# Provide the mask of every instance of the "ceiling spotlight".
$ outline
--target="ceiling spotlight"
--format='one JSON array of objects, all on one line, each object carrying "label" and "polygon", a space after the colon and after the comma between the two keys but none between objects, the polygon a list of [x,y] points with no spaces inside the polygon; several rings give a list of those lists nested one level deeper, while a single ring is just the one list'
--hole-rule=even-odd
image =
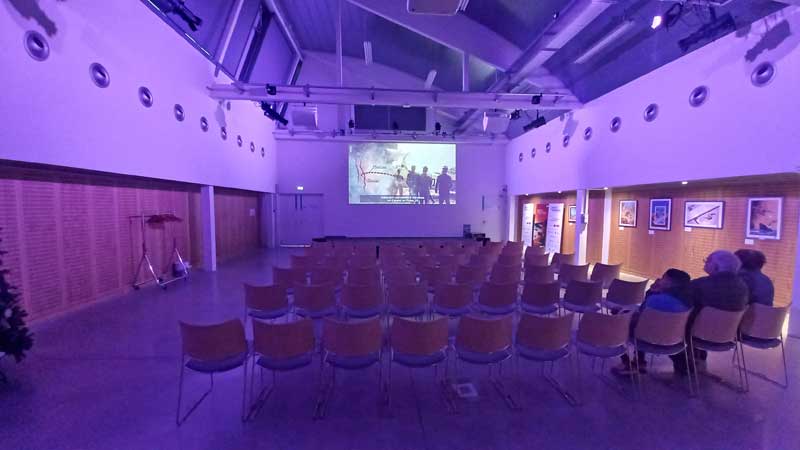
[{"label": "ceiling spotlight", "polygon": [[392,122],[392,129],[395,135],[398,134],[399,128],[400,130],[399,125],[397,121],[393,121],[395,122]]},{"label": "ceiling spotlight", "polygon": [[516,120],[520,118],[521,116],[521,110],[514,110],[510,115],[510,119],[512,120]]},{"label": "ceiling spotlight", "polygon": [[441,132],[442,128],[442,126],[440,122],[436,122],[434,126],[435,132],[436,136],[437,135]]},{"label": "ceiling spotlight", "polygon": [[535,105],[541,104],[542,96],[541,94],[538,95],[534,95],[531,99],[531,103]]},{"label": "ceiling spotlight", "polygon": [[348,122],[348,128],[352,130],[353,129],[355,128],[355,123],[353,119],[350,119]]},{"label": "ceiling spotlight", "polygon": [[560,190],[556,192],[559,194],[562,194],[562,191]]},{"label": "ceiling spotlight", "polygon": [[663,18],[661,15],[657,15],[653,17],[651,24],[651,28],[655,30],[661,26],[663,22]]},{"label": "ceiling spotlight", "polygon": [[273,96],[277,94],[277,89],[275,85],[267,84],[266,85],[266,91],[268,95],[272,95]]},{"label": "ceiling spotlight", "polygon": [[607,191],[608,189],[609,191],[609,187],[604,187],[603,190]]},{"label": "ceiling spotlight", "polygon": [[687,185],[688,183],[688,181],[682,181],[681,184],[683,185]]}]

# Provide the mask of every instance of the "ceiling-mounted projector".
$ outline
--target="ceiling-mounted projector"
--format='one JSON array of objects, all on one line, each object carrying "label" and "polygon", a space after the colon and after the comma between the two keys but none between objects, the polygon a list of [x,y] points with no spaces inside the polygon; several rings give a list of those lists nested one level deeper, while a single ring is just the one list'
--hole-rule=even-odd
[{"label": "ceiling-mounted projector", "polygon": [[461,11],[466,9],[469,0],[407,0],[407,12],[415,14],[446,15],[454,15]]}]

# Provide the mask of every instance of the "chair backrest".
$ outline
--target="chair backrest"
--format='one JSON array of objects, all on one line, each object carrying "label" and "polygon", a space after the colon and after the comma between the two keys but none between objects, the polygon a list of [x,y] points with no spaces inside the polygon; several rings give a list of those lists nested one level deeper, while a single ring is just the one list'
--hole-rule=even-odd
[{"label": "chair backrest", "polygon": [[290,268],[308,269],[311,264],[311,256],[290,255]]},{"label": "chair backrest", "polygon": [[333,283],[327,283],[323,284],[317,284],[305,286],[295,286],[294,291],[294,306],[301,309],[311,312],[323,311],[334,307],[336,303],[335,291],[335,287]]},{"label": "chair backrest", "polygon": [[335,285],[341,285],[344,281],[344,271],[335,268],[325,267],[313,267],[310,273],[310,280],[311,284],[327,284],[332,283]]},{"label": "chair backrest", "polygon": [[472,266],[468,265],[466,266],[462,265],[457,268],[456,275],[456,283],[467,283],[476,284],[484,282],[486,278],[486,269],[480,266]]},{"label": "chair backrest", "polygon": [[601,282],[604,288],[608,288],[613,280],[619,278],[621,270],[621,264],[610,265],[601,263],[595,263],[592,269],[590,280],[593,281]]},{"label": "chair backrest", "polygon": [[779,307],[773,307],[757,303],[749,304],[749,306],[741,321],[740,330],[742,334],[752,337],[762,339],[776,339],[782,336],[783,326],[789,310],[789,306]]},{"label": "chair backrest", "polygon": [[567,263],[562,263],[560,266],[558,279],[565,288],[571,281],[588,281],[588,264],[582,265],[575,265]]},{"label": "chair backrest", "polygon": [[424,284],[391,284],[387,289],[387,303],[395,308],[407,310],[427,306],[428,300],[427,286]]},{"label": "chair backrest", "polygon": [[292,287],[296,284],[306,284],[306,269],[302,268],[287,268],[273,267],[273,284],[286,286],[287,287]]},{"label": "chair backrest", "polygon": [[549,266],[549,255],[542,253],[532,253],[530,254],[526,254],[524,261],[525,268],[532,266]]},{"label": "chair backrest", "polygon": [[545,265],[540,266],[536,265],[534,266],[526,266],[524,278],[525,283],[531,282],[540,283],[547,283],[555,281],[555,274],[553,266]]},{"label": "chair backrest", "polygon": [[240,319],[233,319],[221,323],[209,325],[195,325],[179,321],[181,335],[183,355],[194,359],[208,361],[218,360],[241,354],[247,351],[244,328]]},{"label": "chair backrest", "polygon": [[626,344],[629,334],[629,330],[632,313],[628,312],[614,315],[609,315],[592,312],[586,312],[582,317],[578,325],[577,336],[578,341],[598,347],[617,347]]},{"label": "chair backrest", "polygon": [[560,266],[565,263],[568,264],[574,264],[574,254],[553,253],[552,258],[551,264],[555,266],[557,270],[560,269]]},{"label": "chair backrest", "polygon": [[468,263],[469,266],[482,267],[488,270],[493,265],[497,258],[489,254],[479,254],[477,255],[472,255],[469,260]]},{"label": "chair backrest", "polygon": [[456,346],[469,351],[481,353],[492,353],[508,349],[512,344],[513,315],[500,316],[495,318],[483,317],[472,315],[466,315],[460,318],[456,334]]},{"label": "chair backrest", "polygon": [[573,319],[573,314],[569,313],[558,317],[546,317],[538,316],[522,312],[517,329],[516,343],[532,349],[548,351],[561,349],[570,345],[571,335],[571,330]]},{"label": "chair backrest", "polygon": [[521,264],[521,254],[511,254],[503,253],[498,257],[497,264],[506,266],[519,265]]},{"label": "chair backrest", "polygon": [[527,259],[535,255],[546,255],[545,248],[540,246],[529,246],[525,249],[524,254],[524,258]]},{"label": "chair backrest", "polygon": [[641,304],[644,300],[648,280],[638,281],[627,281],[619,279],[613,279],[606,296],[607,300],[620,305],[634,305]]},{"label": "chair backrest", "polygon": [[253,348],[256,353],[273,358],[280,359],[290,358],[310,353],[315,349],[315,341],[313,323],[310,319],[300,319],[287,323],[269,323],[258,321],[253,321]]},{"label": "chair backrest", "polygon": [[696,338],[715,343],[728,343],[737,341],[737,332],[745,311],[726,311],[711,307],[702,307],[694,321],[692,326],[691,335]]},{"label": "chair backrest", "polygon": [[343,286],[341,300],[342,305],[354,310],[362,310],[371,309],[384,304],[384,296],[382,286],[373,284],[368,285],[352,284],[349,282]]},{"label": "chair backrest", "polygon": [[691,311],[681,312],[680,313],[659,311],[651,308],[645,308],[640,315],[634,331],[634,337],[638,340],[657,345],[668,346],[679,344],[684,342],[686,333],[686,328]]},{"label": "chair backrest", "polygon": [[560,284],[556,281],[552,281],[547,283],[526,282],[524,285],[521,300],[523,303],[539,307],[554,305],[558,304],[560,300]]},{"label": "chair backrest", "polygon": [[245,306],[250,309],[266,311],[270,311],[288,307],[287,287],[282,285],[273,285],[263,286],[251,285],[245,282],[244,286],[245,294]]},{"label": "chair backrest", "polygon": [[471,284],[467,283],[444,283],[435,286],[434,300],[434,304],[443,307],[453,309],[459,309],[470,305],[473,301],[473,288]]},{"label": "chair backrest", "polygon": [[501,265],[499,262],[494,265],[490,274],[490,281],[497,283],[519,283],[521,276],[521,267],[518,262],[516,265]]},{"label": "chair backrest", "polygon": [[502,284],[491,282],[486,282],[481,287],[479,295],[479,303],[486,306],[495,307],[505,307],[513,304],[517,301],[518,283],[508,283]]},{"label": "chair backrest", "polygon": [[455,271],[454,266],[446,265],[435,267],[424,267],[420,272],[421,280],[431,286],[436,286],[439,284],[446,284],[452,282]]},{"label": "chair backrest", "polygon": [[323,323],[322,336],[323,348],[327,351],[336,355],[348,357],[353,357],[371,355],[379,352],[381,348],[383,337],[380,317],[375,317],[370,319],[341,321],[336,319],[325,318]]},{"label": "chair backrest", "polygon": [[380,285],[380,273],[377,267],[353,268],[351,267],[348,271],[347,283],[352,284],[359,284]]},{"label": "chair backrest", "polygon": [[572,280],[567,286],[564,298],[564,301],[576,305],[585,306],[600,303],[602,300],[602,286],[600,283],[591,281],[582,281]]},{"label": "chair backrest", "polygon": [[392,349],[396,352],[414,355],[431,355],[442,351],[446,349],[448,345],[448,320],[445,316],[437,319],[428,321],[420,321],[397,318],[393,319],[390,331],[390,344]]},{"label": "chair backrest", "polygon": [[417,280],[417,272],[407,267],[396,267],[384,271],[384,278],[388,284],[415,284]]}]

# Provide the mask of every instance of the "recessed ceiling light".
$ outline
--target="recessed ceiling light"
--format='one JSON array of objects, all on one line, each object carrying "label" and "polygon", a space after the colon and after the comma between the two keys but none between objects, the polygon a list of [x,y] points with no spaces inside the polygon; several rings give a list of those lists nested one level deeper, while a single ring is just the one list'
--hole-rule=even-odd
[{"label": "recessed ceiling light", "polygon": [[651,28],[655,30],[661,26],[663,22],[663,18],[661,15],[657,15],[653,17],[651,24]]},{"label": "recessed ceiling light", "polygon": [[299,185],[297,187],[296,185],[296,189],[299,191],[303,191],[304,190],[304,186]]},{"label": "recessed ceiling light", "polygon": [[604,187],[603,190],[607,190],[610,188],[608,187]]},{"label": "recessed ceiling light", "polygon": [[682,185],[686,185],[690,182],[686,181],[682,181],[681,183]]},{"label": "recessed ceiling light", "polygon": [[562,191],[558,190],[560,191],[557,191],[558,194],[562,194]]}]

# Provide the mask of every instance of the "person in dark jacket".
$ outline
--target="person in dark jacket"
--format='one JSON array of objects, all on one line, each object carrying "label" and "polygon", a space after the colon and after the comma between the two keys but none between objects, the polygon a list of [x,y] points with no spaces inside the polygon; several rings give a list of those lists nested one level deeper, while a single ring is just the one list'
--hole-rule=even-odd
[{"label": "person in dark jacket", "polygon": [[763,252],[757,250],[747,249],[740,249],[734,253],[740,260],[742,264],[739,275],[747,286],[749,291],[749,303],[757,303],[769,306],[772,306],[774,301],[774,286],[769,277],[762,273],[762,269],[766,262],[766,258]]}]

